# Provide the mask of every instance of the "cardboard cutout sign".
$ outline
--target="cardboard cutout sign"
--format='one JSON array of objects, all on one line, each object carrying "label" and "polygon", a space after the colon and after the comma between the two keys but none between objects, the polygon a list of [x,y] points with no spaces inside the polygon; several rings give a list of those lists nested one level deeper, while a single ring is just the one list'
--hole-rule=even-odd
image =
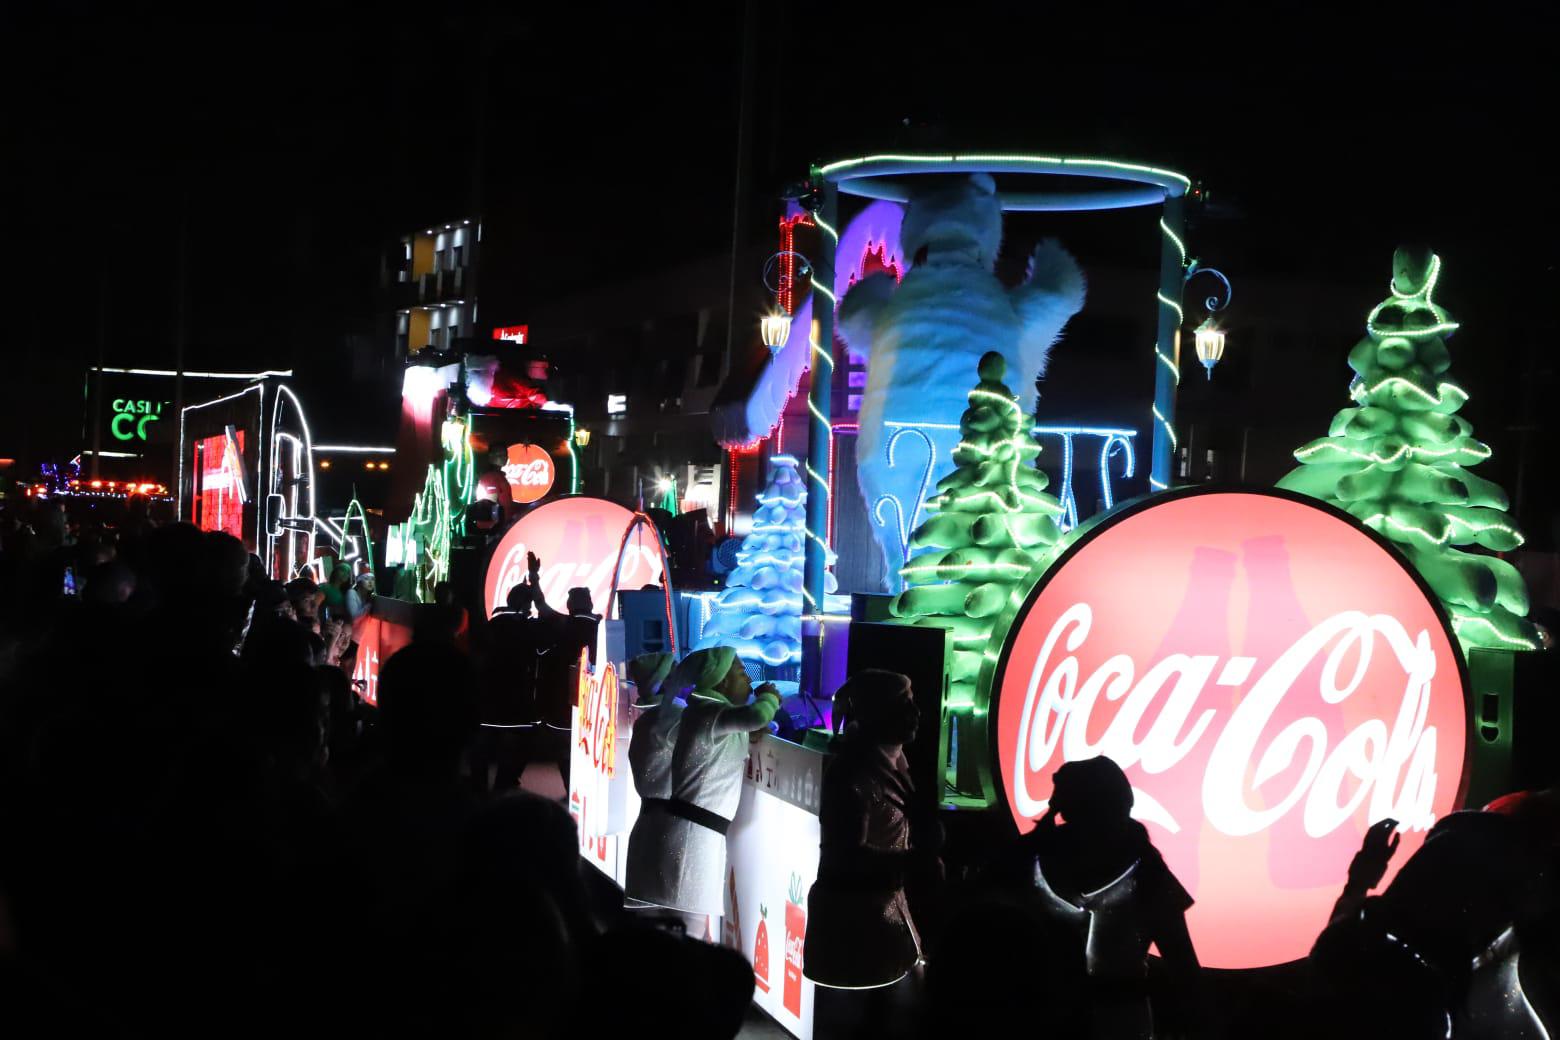
[{"label": "cardboard cutout sign", "polygon": [[1046,811],[1054,772],[1061,763],[1105,754],[1123,768],[1134,788],[1134,813],[1195,900],[1187,922],[1203,965],[1240,969],[1303,958],[1324,924],[1367,826],[1385,817],[1398,820],[1404,832],[1393,870],[1420,846],[1430,825],[1459,805],[1467,742],[1467,676],[1436,599],[1384,542],[1332,508],[1280,493],[1214,492],[1161,495],[1093,529],[1058,562],[1030,595],[1013,622],[994,678],[996,753],[1008,806],[1022,831]]}]

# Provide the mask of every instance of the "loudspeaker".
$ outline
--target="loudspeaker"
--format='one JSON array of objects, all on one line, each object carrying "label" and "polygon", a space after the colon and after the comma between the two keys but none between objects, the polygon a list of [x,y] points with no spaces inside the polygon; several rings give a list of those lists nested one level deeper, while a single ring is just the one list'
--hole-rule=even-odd
[{"label": "loudspeaker", "polygon": [[943,801],[948,748],[944,733],[943,705],[946,691],[950,645],[947,632],[940,628],[868,622],[854,622],[850,625],[847,676],[871,667],[902,673],[910,679],[920,714],[920,722],[916,740],[906,750],[918,801],[925,807],[934,807]]},{"label": "loudspeaker", "polygon": [[1500,796],[1514,791],[1542,789],[1560,783],[1560,767],[1552,750],[1552,739],[1560,720],[1553,692],[1560,677],[1560,659],[1553,651],[1519,652],[1495,649],[1473,648],[1467,655],[1471,690],[1469,783],[1465,805],[1477,809]]}]

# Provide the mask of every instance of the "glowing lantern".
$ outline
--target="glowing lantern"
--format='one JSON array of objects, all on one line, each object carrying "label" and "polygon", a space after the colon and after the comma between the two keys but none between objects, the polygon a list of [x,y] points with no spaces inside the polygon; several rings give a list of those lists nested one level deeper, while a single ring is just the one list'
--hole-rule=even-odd
[{"label": "glowing lantern", "polygon": [[1225,349],[1225,333],[1215,325],[1211,316],[1195,329],[1195,348],[1198,359],[1203,365],[1210,380],[1212,370],[1221,358]]},{"label": "glowing lantern", "polygon": [[760,326],[763,343],[773,352],[778,352],[784,345],[789,337],[791,322],[790,316],[778,311],[762,317]]}]

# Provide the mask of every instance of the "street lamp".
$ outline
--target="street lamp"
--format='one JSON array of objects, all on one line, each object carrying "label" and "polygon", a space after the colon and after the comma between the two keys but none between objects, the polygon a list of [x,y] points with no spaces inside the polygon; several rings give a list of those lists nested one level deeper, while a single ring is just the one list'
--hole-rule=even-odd
[{"label": "street lamp", "polygon": [[576,445],[582,448],[587,447],[591,439],[591,430],[581,427],[576,429],[574,437]]},{"label": "street lamp", "polygon": [[1194,337],[1196,354],[1210,380],[1213,368],[1221,359],[1225,351],[1226,339],[1224,331],[1217,326],[1214,315],[1227,307],[1232,297],[1232,290],[1229,280],[1217,269],[1200,266],[1196,260],[1192,260],[1186,269],[1185,282],[1189,281],[1198,274],[1208,274],[1218,279],[1223,288],[1223,296],[1211,295],[1205,299],[1204,305],[1208,313],[1205,319],[1194,331]]},{"label": "street lamp", "polygon": [[791,317],[779,310],[764,316],[761,320],[760,325],[761,336],[765,346],[773,352],[778,352],[785,344],[789,336],[791,324]]}]

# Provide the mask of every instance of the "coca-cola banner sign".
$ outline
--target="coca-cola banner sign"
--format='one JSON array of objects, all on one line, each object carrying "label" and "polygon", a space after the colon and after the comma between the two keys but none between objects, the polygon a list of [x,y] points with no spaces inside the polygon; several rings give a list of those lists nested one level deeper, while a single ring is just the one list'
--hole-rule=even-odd
[{"label": "coca-cola banner sign", "polygon": [[997,699],[996,752],[1008,805],[1022,831],[1046,811],[1054,771],[1064,762],[1106,754],[1124,768],[1135,792],[1134,813],[1195,900],[1187,920],[1201,961],[1215,968],[1248,968],[1302,958],[1325,923],[1367,826],[1388,816],[1401,822],[1400,865],[1420,845],[1433,822],[1459,805],[1467,741],[1465,672],[1437,603],[1393,550],[1341,512],[1280,493],[1200,491],[1160,495],[1088,532],[1036,587],[1013,621],[992,683]]},{"label": "coca-cola banner sign", "polygon": [[539,581],[548,604],[563,611],[568,590],[578,586],[590,589],[597,613],[610,614],[608,599],[616,569],[619,588],[632,590],[663,579],[662,549],[654,529],[642,524],[624,547],[622,543],[635,514],[611,501],[580,496],[558,499],[535,508],[515,523],[501,538],[491,557],[484,583],[484,603],[488,614],[505,603],[510,588],[526,578],[527,552],[533,552],[543,562]]}]

